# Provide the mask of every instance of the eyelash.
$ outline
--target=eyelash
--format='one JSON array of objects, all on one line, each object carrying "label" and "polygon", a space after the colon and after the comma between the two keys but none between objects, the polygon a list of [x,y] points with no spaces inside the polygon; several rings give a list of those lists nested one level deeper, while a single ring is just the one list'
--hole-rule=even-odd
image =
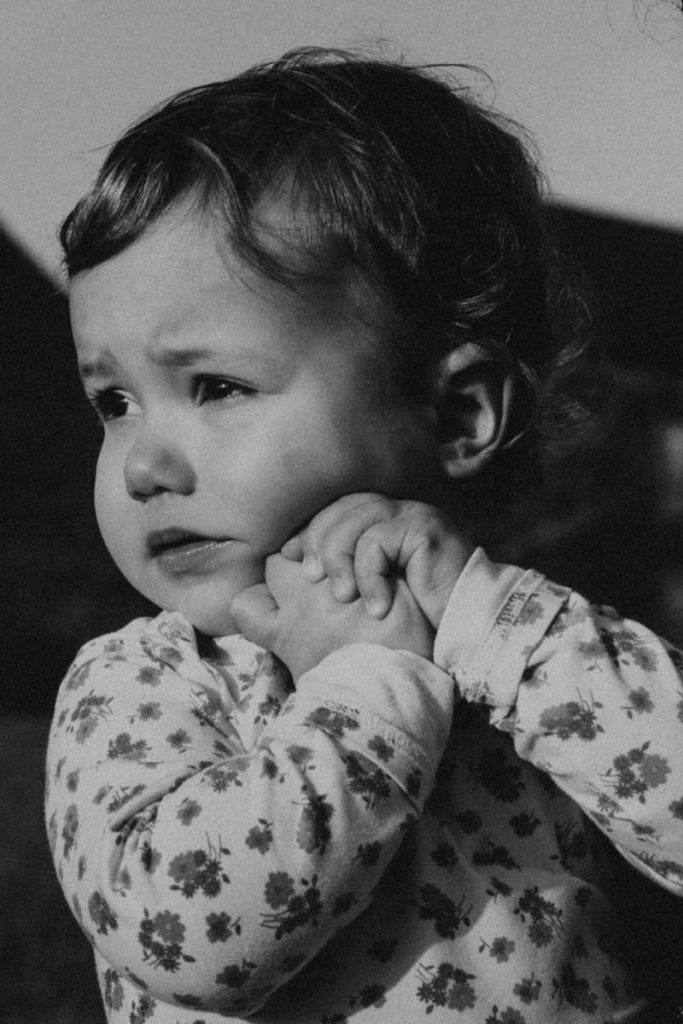
[{"label": "eyelash", "polygon": [[[215,375],[198,375],[192,379],[192,396],[200,406],[210,402],[226,401],[242,396],[247,397],[255,393],[254,389],[228,378]],[[106,388],[87,394],[87,399],[102,422],[123,418],[126,414],[131,401],[122,391],[116,388]]]},{"label": "eyelash", "polygon": [[[232,379],[215,375],[199,375],[193,379],[193,393],[196,399],[201,399],[199,403],[201,406],[207,402],[223,401],[237,396],[237,394],[247,397],[254,394],[254,389]],[[206,392],[211,389],[222,393],[211,396]],[[231,394],[225,393],[226,388]]]},{"label": "eyelash", "polygon": [[115,407],[117,403],[127,408],[129,401],[121,392],[113,388],[108,388],[94,391],[86,395],[88,401],[95,411],[97,415],[102,422],[107,422],[114,419],[121,418],[126,412],[117,415]]}]

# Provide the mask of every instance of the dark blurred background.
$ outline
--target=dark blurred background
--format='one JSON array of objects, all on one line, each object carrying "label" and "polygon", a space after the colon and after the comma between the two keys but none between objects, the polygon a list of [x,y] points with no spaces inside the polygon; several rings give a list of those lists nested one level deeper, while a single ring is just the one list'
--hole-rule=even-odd
[{"label": "dark blurred background", "polygon": [[[79,390],[71,351],[66,298],[6,234],[0,233],[3,390],[0,419],[0,636],[3,651],[0,696],[0,798],[6,836],[0,847],[0,963],[5,967],[0,992],[1,1024],[103,1024],[88,948],[62,902],[49,859],[42,821],[43,756],[55,691],[73,655],[84,641],[149,610],[112,567],[98,537],[90,504],[99,429]],[[517,557],[598,601],[604,601],[683,645],[683,234],[566,208],[555,209],[558,230],[571,263],[588,277],[597,301],[598,329],[613,368],[613,383],[604,382],[608,411],[600,439],[592,443],[583,461],[550,487],[543,509],[530,514],[517,541]],[[660,1024],[673,1021],[683,965],[683,916],[674,899],[625,872],[622,889],[630,927],[642,952],[646,981],[661,1002]]]}]

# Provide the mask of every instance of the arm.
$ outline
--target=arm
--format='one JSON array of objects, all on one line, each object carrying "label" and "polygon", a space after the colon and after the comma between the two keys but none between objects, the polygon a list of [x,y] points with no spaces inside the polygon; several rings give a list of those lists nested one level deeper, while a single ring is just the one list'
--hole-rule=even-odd
[{"label": "arm", "polygon": [[[85,646],[60,690],[49,747],[47,813],[54,859],[63,888],[86,933],[106,960],[161,1000],[183,1005],[248,1015],[369,903],[373,888],[402,839],[407,821],[422,810],[447,734],[452,702],[452,681],[419,656],[366,644],[344,647],[301,676],[296,692],[288,694],[282,665],[238,637],[231,685],[198,656],[192,629],[178,616],[165,615]],[[255,677],[241,695],[245,646]]]},{"label": "arm", "polygon": [[537,573],[492,564],[480,550],[474,554],[457,583],[437,633],[434,661],[452,674],[464,699],[490,705],[492,725],[512,736],[518,754],[549,775],[597,823],[630,863],[662,886],[683,895],[683,683],[679,673],[683,656],[642,626],[619,618],[611,609],[592,607],[579,595],[549,582]]},{"label": "arm", "polygon": [[610,609],[592,608],[583,598],[533,572],[491,564],[481,550],[474,553],[447,518],[428,506],[365,493],[342,498],[315,517],[303,533],[291,539],[282,551],[288,558],[301,558],[310,578],[330,577],[339,600],[352,600],[358,592],[377,615],[385,614],[393,599],[396,575],[407,583],[423,614],[437,630],[433,662],[451,673],[466,700],[490,705],[492,725],[512,735],[518,754],[552,777],[610,837],[628,860],[657,883],[679,893],[683,892],[683,685],[677,669],[683,667],[683,656],[639,624],[623,621]]}]

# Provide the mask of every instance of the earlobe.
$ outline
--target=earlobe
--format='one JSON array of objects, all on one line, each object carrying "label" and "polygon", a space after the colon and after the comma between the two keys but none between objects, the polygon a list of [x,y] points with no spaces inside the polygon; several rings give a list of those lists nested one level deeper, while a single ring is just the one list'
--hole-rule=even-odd
[{"label": "earlobe", "polygon": [[495,360],[479,346],[468,343],[451,352],[440,365],[436,387],[437,440],[442,468],[449,478],[457,480],[479,473],[503,444],[511,418],[515,386],[514,375],[511,370]]}]

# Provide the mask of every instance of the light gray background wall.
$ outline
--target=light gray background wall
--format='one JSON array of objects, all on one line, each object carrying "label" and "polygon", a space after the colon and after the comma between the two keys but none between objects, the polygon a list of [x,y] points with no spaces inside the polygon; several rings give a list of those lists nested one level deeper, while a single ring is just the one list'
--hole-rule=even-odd
[{"label": "light gray background wall", "polygon": [[454,61],[476,64],[489,72],[496,87],[483,85],[484,97],[527,125],[539,141],[549,175],[561,201],[683,228],[683,15],[672,0],[252,0],[0,0],[0,221],[52,272],[58,264],[54,228],[91,179],[107,144],[143,109],[181,87],[224,76],[300,44],[358,46],[383,41],[385,53],[423,62]]}]

